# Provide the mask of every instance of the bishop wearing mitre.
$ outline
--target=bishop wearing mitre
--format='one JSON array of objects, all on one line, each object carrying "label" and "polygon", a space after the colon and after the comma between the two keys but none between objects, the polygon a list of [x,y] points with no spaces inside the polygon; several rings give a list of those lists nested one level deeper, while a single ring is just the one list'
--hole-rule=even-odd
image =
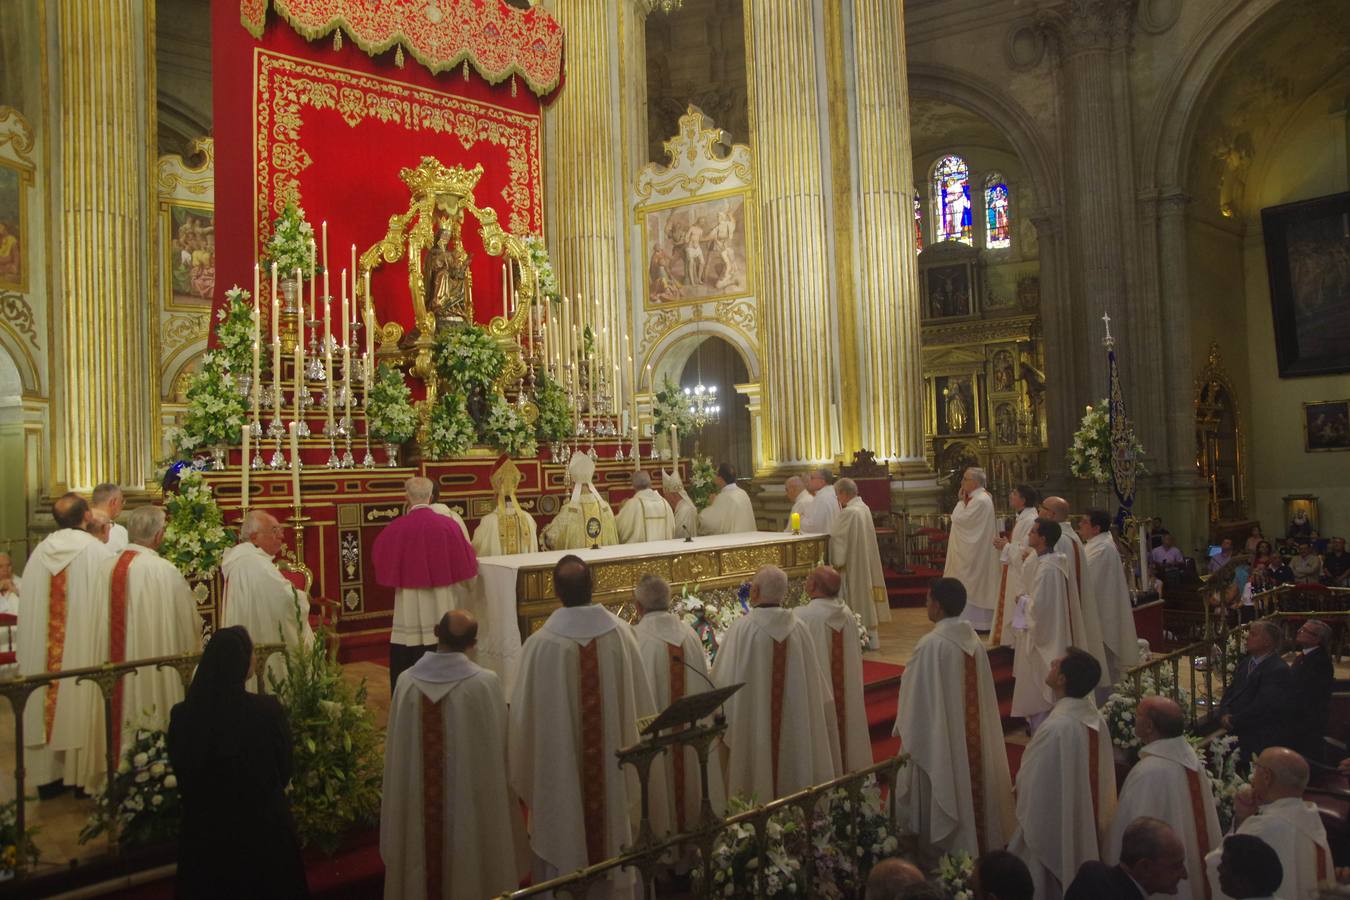
[{"label": "bishop wearing mitre", "polygon": [[1000,535],[994,538],[994,546],[999,551],[1001,570],[998,596],[990,638],[992,646],[1012,646],[1016,633],[1011,625],[1019,599],[1028,593],[1023,565],[1029,532],[1036,519],[1039,494],[1035,488],[1021,483],[1010,491],[1009,501],[1015,517],[1011,531],[1007,536]]},{"label": "bishop wearing mitre", "polygon": [[515,493],[523,477],[520,469],[508,457],[492,475],[490,481],[497,499],[495,508],[481,519],[473,534],[473,546],[479,557],[538,552],[539,548],[536,522],[520,505]]},{"label": "bishop wearing mitre", "polygon": [[[640,617],[633,629],[638,641],[643,671],[651,686],[656,709],[662,711],[675,701],[711,690],[707,662],[701,641],[692,628],[669,610],[671,594],[670,586],[661,576],[646,574],[641,577],[634,591],[634,598]],[[690,745],[679,754],[668,752],[661,756],[670,796],[670,828],[678,833],[691,830],[699,824],[702,804],[701,775],[697,752]],[[725,802],[720,763],[715,752],[709,755],[709,801],[715,814],[723,814]]]},{"label": "bishop wearing mitre", "polygon": [[807,576],[805,587],[809,602],[793,611],[809,632],[820,667],[830,684],[833,703],[831,738],[837,742],[843,772],[856,771],[874,764],[863,696],[862,654],[854,611],[840,597],[842,582],[839,572],[829,566],[819,566]]},{"label": "bishop wearing mitre", "polygon": [[610,506],[593,485],[595,463],[588,454],[576,451],[570,460],[568,470],[573,486],[569,501],[544,529],[544,541],[553,550],[580,549],[614,545],[619,542],[613,512]]},{"label": "bishop wearing mitre", "polygon": [[616,526],[620,542],[627,544],[671,539],[674,533],[675,519],[672,509],[663,497],[652,488],[651,475],[640,470],[633,473],[632,480],[634,495],[624,502],[616,519]]},{"label": "bishop wearing mitre", "polygon": [[943,576],[959,580],[966,587],[968,600],[963,616],[977,631],[984,632],[991,628],[997,600],[1000,575],[1000,551],[993,545],[996,534],[995,510],[992,497],[985,488],[986,478],[983,468],[971,467],[963,473],[958,500],[952,512]]},{"label": "bishop wearing mitre", "polygon": [[1084,862],[1102,858],[1098,837],[1106,831],[1115,810],[1117,796],[1112,745],[1107,727],[1090,696],[1101,678],[1100,665],[1092,655],[1073,647],[1053,663],[1046,679],[1055,697],[1054,708],[1025,750],[1016,780],[1016,829],[1007,849],[1024,860],[1030,870],[1038,900],[1060,900]]},{"label": "bishop wearing mitre", "polygon": [[750,497],[738,484],[735,468],[725,462],[718,467],[714,480],[718,490],[708,508],[702,511],[699,518],[699,529],[701,534],[714,535],[753,532],[757,530],[754,512]]},{"label": "bishop wearing mitre", "polygon": [[1105,510],[1093,510],[1079,522],[1079,535],[1083,542],[1085,563],[1082,581],[1084,602],[1095,609],[1100,628],[1106,666],[1102,688],[1109,688],[1117,683],[1125,671],[1138,663],[1139,651],[1129,590],[1120,556],[1110,529],[1110,516]]},{"label": "bishop wearing mitre", "polygon": [[1011,711],[1013,715],[1027,718],[1033,729],[1056,702],[1052,688],[1046,679],[1054,660],[1061,656],[1070,645],[1077,646],[1084,638],[1083,621],[1075,582],[1068,561],[1064,555],[1053,550],[1060,537],[1060,525],[1048,519],[1038,517],[1029,534],[1028,562],[1031,566],[1029,596],[1019,604],[1025,609],[1024,621],[1014,619],[1013,627],[1027,632],[1016,642],[1014,657],[1014,691]]},{"label": "bishop wearing mitre", "polygon": [[513,891],[528,868],[520,809],[508,787],[506,742],[508,730],[506,700],[499,678],[470,659],[479,625],[469,612],[457,610],[445,613],[434,628],[438,645],[404,672],[390,703],[381,808],[380,851],[386,868],[384,895],[389,900],[476,900]]},{"label": "bishop wearing mitre", "polygon": [[[224,589],[220,627],[243,626],[256,644],[281,642],[292,648],[313,646],[314,635],[308,621],[308,601],[278,569],[273,560],[283,547],[284,530],[275,517],[263,510],[253,510],[246,515],[240,528],[240,542],[223,553],[221,564]],[[282,653],[270,655],[265,669],[258,677],[278,681],[286,677],[286,664]],[[249,687],[256,688],[251,678]]]},{"label": "bishop wearing mitre", "polygon": [[662,490],[665,498],[674,511],[674,520],[673,537],[680,539],[698,537],[699,512],[697,508],[684,487],[678,471],[662,471]]},{"label": "bishop wearing mitre", "polygon": [[[128,515],[128,545],[121,553],[103,563],[98,577],[98,597],[92,620],[94,658],[85,664],[112,663],[199,652],[201,645],[202,622],[191,587],[175,566],[156,552],[163,540],[166,521],[164,507],[144,505]],[[115,687],[112,700],[114,758],[121,761],[123,749],[132,742],[136,728],[167,730],[171,708],[184,699],[184,686],[177,670],[148,667],[122,678]],[[91,794],[103,789],[106,743],[102,697],[85,714],[87,752],[74,782]]]},{"label": "bishop wearing mitre", "polygon": [[376,538],[372,550],[376,582],[395,589],[393,618],[390,636],[389,663],[391,694],[400,674],[436,645],[435,627],[446,612],[464,606],[467,600],[467,582],[476,577],[478,568],[476,555],[466,536],[455,522],[431,510],[432,484],[429,478],[415,476],[404,482],[408,507],[406,513],[390,522]]},{"label": "bishop wearing mitre", "polygon": [[860,616],[868,634],[870,649],[879,649],[878,622],[892,620],[875,527],[870,509],[858,494],[856,483],[851,478],[840,478],[833,487],[842,509],[830,528],[829,558],[843,578],[842,597],[854,612]]},{"label": "bishop wearing mitre", "polygon": [[834,707],[830,686],[820,666],[809,631],[791,610],[782,608],[789,586],[787,574],[775,566],[765,566],[758,571],[751,585],[751,610],[732,625],[724,636],[712,669],[712,679],[720,688],[743,682],[744,686],[726,702],[727,729],[722,740],[726,749],[727,795],[742,795],[762,804],[836,777],[842,771],[836,743],[829,740]]},{"label": "bishop wearing mitre", "polygon": [[[508,758],[510,786],[529,810],[533,879],[537,883],[618,855],[634,841],[641,814],[640,782],[632,766],[619,767],[614,752],[638,742],[638,720],[657,713],[632,627],[601,605],[592,605],[593,576],[585,562],[571,553],[558,561],[553,570],[554,589],[562,605],[524,643],[509,712]],[[604,882],[604,891],[593,891],[589,896],[640,897],[642,885],[634,869],[614,868]],[[665,771],[654,766],[648,788],[653,828],[660,834],[668,827]]]},{"label": "bishop wearing mitre", "polygon": [[[71,668],[92,649],[92,628],[84,637],[84,648],[76,647],[80,618],[87,618],[98,597],[98,577],[102,564],[112,556],[104,543],[84,530],[92,515],[87,501],[76,493],[66,493],[53,502],[53,515],[58,528],[40,542],[27,561],[19,603],[17,647],[17,661],[21,675],[34,675]],[[78,751],[83,749],[84,723],[75,707],[81,694],[92,691],[90,702],[98,701],[98,688],[91,684],[77,685],[65,679],[31,693],[24,711],[24,757],[30,784],[39,785],[39,797],[46,797],[67,772],[72,780],[78,768]],[[57,713],[61,713],[62,727],[57,729]]]}]

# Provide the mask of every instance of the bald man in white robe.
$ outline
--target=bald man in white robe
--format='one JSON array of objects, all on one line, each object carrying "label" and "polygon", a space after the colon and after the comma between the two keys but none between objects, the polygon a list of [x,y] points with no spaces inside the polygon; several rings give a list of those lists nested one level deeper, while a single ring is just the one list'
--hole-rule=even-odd
[{"label": "bald man in white robe", "polygon": [[784,486],[785,495],[792,504],[787,521],[783,530],[789,533],[793,530],[792,526],[793,516],[797,516],[799,530],[805,521],[815,496],[807,489],[805,480],[799,476],[791,476],[785,481]]},{"label": "bald man in white robe", "polygon": [[1000,552],[994,545],[997,529],[993,499],[985,487],[986,477],[982,469],[971,467],[963,475],[958,500],[952,512],[943,576],[960,580],[966,586],[968,601],[962,617],[981,633],[991,629],[997,601],[1001,571]]},{"label": "bald man in white robe", "polygon": [[860,616],[869,638],[869,649],[879,649],[880,643],[877,627],[879,622],[890,622],[891,616],[875,526],[870,509],[858,494],[857,485],[851,478],[840,478],[833,487],[842,508],[831,527],[829,545],[829,558],[842,577],[842,597],[852,610]]},{"label": "bald man in white robe", "polygon": [[801,530],[804,534],[811,533],[828,534],[841,510],[835,491],[832,471],[827,468],[818,468],[808,473],[807,484],[812,496],[811,503],[802,519]]},{"label": "bald man in white robe", "polygon": [[[312,647],[314,636],[308,618],[309,599],[279,571],[274,560],[284,546],[284,529],[273,515],[261,510],[253,510],[246,516],[240,531],[240,543],[226,551],[222,557],[221,570],[225,585],[220,627],[242,625],[256,644],[281,642],[292,648]],[[272,680],[280,681],[286,677],[286,663],[282,653],[274,653],[269,658],[264,672],[258,673],[259,678],[266,678],[269,689]],[[255,680],[246,682],[251,690],[256,690]]]},{"label": "bald man in white robe", "polygon": [[636,471],[632,475],[633,496],[625,500],[615,521],[620,542],[626,544],[668,540],[674,535],[675,519],[673,511],[665,499],[653,489],[650,475],[644,471]]},{"label": "bald man in white robe", "polygon": [[830,566],[820,566],[808,575],[805,587],[810,602],[792,611],[810,633],[820,667],[829,682],[833,699],[833,737],[837,742],[844,773],[872,766],[873,761],[863,691],[862,654],[856,618],[853,611],[839,596],[842,584],[840,573]]}]

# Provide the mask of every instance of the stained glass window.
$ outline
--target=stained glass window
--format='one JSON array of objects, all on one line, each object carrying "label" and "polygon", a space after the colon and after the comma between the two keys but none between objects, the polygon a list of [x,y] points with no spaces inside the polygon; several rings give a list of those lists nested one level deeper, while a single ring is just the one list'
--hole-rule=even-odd
[{"label": "stained glass window", "polygon": [[969,167],[960,156],[950,155],[939,160],[933,167],[932,182],[936,223],[935,236],[938,241],[958,240],[972,245],[972,216],[969,179]]},{"label": "stained glass window", "polygon": [[986,248],[991,249],[1002,249],[1010,247],[1011,241],[1009,206],[1009,190],[1001,175],[996,173],[986,179],[984,192],[987,228],[986,235]]},{"label": "stained glass window", "polygon": [[914,216],[915,240],[916,253],[922,252],[923,246],[922,223],[922,209],[920,195],[916,189],[913,202]]}]

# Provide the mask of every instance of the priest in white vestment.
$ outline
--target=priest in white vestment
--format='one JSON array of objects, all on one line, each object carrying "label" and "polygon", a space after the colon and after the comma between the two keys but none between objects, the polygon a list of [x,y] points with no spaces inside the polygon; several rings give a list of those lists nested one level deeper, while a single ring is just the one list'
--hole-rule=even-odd
[{"label": "priest in white vestment", "polygon": [[1015,826],[1011,779],[995,688],[986,650],[969,623],[959,618],[967,600],[964,587],[957,579],[934,579],[927,596],[927,615],[935,628],[919,640],[902,678],[894,734],[901,738],[901,751],[909,755],[911,762],[900,770],[895,791],[899,824],[903,830],[919,834],[944,852],[964,851],[975,857],[1005,845]]},{"label": "priest in white vestment", "polygon": [[662,493],[674,512],[673,537],[678,539],[693,538],[699,535],[699,511],[685,489],[677,471],[662,471]]},{"label": "priest in white vestment", "polygon": [[116,521],[125,507],[125,497],[120,486],[113,483],[103,483],[96,486],[91,493],[90,502],[91,512],[96,515],[101,514],[107,517],[108,522],[107,535],[105,542],[112,553],[119,553],[127,547],[129,542],[128,529]]},{"label": "priest in white vestment", "polygon": [[[243,626],[255,644],[282,642],[292,648],[312,646],[314,638],[308,619],[308,599],[279,570],[273,560],[283,547],[284,529],[272,515],[262,510],[253,510],[246,515],[240,530],[240,543],[224,552],[221,564],[224,588],[220,627]],[[269,658],[264,672],[257,673],[270,690],[271,682],[283,680],[287,674],[284,654],[274,653]],[[247,683],[252,691],[257,689],[251,678]]]},{"label": "priest in white vestment", "polygon": [[632,484],[635,494],[624,502],[616,518],[616,526],[620,542],[626,544],[668,540],[674,536],[675,520],[673,510],[663,497],[652,488],[651,475],[640,470],[633,473]]},{"label": "priest in white vestment", "polygon": [[1012,715],[1027,718],[1033,729],[1055,703],[1055,696],[1046,679],[1054,660],[1063,655],[1068,646],[1077,646],[1083,638],[1083,617],[1080,610],[1076,587],[1067,558],[1052,549],[1060,537],[1060,525],[1044,518],[1037,518],[1029,534],[1029,552],[1033,554],[1029,596],[1018,604],[1025,610],[1024,621],[1013,620],[1013,628],[1027,632],[1017,641],[1013,667],[1015,680],[1012,707]]},{"label": "priest in white vestment", "polygon": [[470,540],[470,535],[467,525],[461,515],[447,504],[440,501],[440,486],[438,481],[432,480],[431,500],[428,507],[435,512],[451,519],[458,527],[463,534],[466,540]]},{"label": "priest in white vestment", "polygon": [[951,528],[948,538],[943,576],[960,580],[967,590],[968,603],[962,616],[978,631],[983,632],[991,628],[998,595],[999,580],[1001,575],[1000,552],[993,544],[997,531],[994,501],[985,487],[986,477],[983,469],[971,467],[963,474],[960,495],[951,515]]},{"label": "priest in white vestment", "polygon": [[1065,499],[1051,495],[1043,500],[1040,510],[1041,515],[1060,525],[1062,535],[1053,548],[1065,556],[1078,593],[1083,621],[1083,634],[1075,644],[1093,655],[1103,667],[1103,687],[1107,684],[1105,677],[1109,668],[1103,645],[1101,622],[1097,599],[1086,592],[1087,582],[1087,568],[1085,548],[1070,519],[1070,507]]},{"label": "priest in white vestment", "polygon": [[[554,566],[554,587],[562,606],[524,643],[509,712],[508,756],[511,787],[528,808],[535,884],[618,855],[635,839],[640,822],[640,785],[634,768],[618,766],[614,751],[638,742],[638,719],[656,714],[651,688],[643,670],[641,652],[632,628],[604,607],[592,604],[593,580],[589,566],[575,555],[566,555]],[[642,881],[635,869],[616,868],[590,896],[641,897]],[[652,828],[660,834],[668,828],[666,785],[663,769],[654,766],[649,784]]]},{"label": "priest in white vestment", "polygon": [[726,750],[727,796],[740,796],[762,804],[836,777],[841,769],[836,746],[829,738],[834,710],[830,685],[819,664],[809,631],[791,610],[782,608],[789,586],[787,575],[775,566],[762,567],[751,582],[751,610],[728,629],[719,648],[712,671],[713,681],[720,687],[743,682],[744,686],[726,702],[728,728],[722,739]]},{"label": "priest in white vestment", "polygon": [[[119,555],[102,563],[98,579],[98,595],[92,622],[94,656],[84,664],[113,663],[200,652],[202,621],[190,585],[175,566],[156,552],[163,540],[166,517],[162,506],[143,506],[130,513],[128,524],[129,545]],[[113,694],[114,758],[120,762],[124,749],[133,742],[136,728],[167,730],[171,708],[185,698],[182,680],[176,669],[147,667],[122,677]],[[101,695],[88,711],[81,766],[73,782],[91,794],[102,789],[106,776],[106,744],[104,706]]]},{"label": "priest in white vestment", "polygon": [[1105,832],[1114,812],[1117,798],[1112,746],[1107,726],[1090,696],[1101,677],[1100,665],[1089,653],[1072,647],[1053,663],[1047,678],[1056,698],[1054,709],[1035,734],[1024,752],[1015,785],[1017,828],[1008,846],[1009,851],[1021,857],[1031,871],[1037,900],[1059,900],[1083,863],[1101,858],[1098,836]]},{"label": "priest in white vestment", "polygon": [[870,509],[858,494],[856,483],[850,478],[841,478],[833,486],[842,510],[830,529],[829,558],[842,577],[842,597],[852,610],[859,615],[868,634],[870,650],[880,649],[877,623],[892,621],[875,526]]},{"label": "priest in white vestment", "polygon": [[1093,510],[1079,522],[1079,535],[1083,542],[1084,564],[1081,596],[1086,618],[1088,606],[1095,610],[1100,628],[1105,660],[1105,673],[1100,691],[1116,684],[1126,670],[1138,664],[1139,658],[1138,642],[1130,596],[1123,565],[1110,528],[1110,516],[1105,510]]},{"label": "priest in white vestment", "polygon": [[814,500],[814,496],[806,487],[805,481],[800,476],[791,476],[784,483],[785,495],[792,504],[787,521],[783,530],[789,533],[793,530],[793,515],[797,516],[799,531],[806,520],[808,512]]},{"label": "priest in white vestment", "polygon": [[497,502],[494,510],[483,517],[473,535],[473,546],[479,557],[539,552],[537,526],[532,516],[520,506],[516,492],[523,475],[512,460],[508,457],[491,476],[490,482],[496,494]]},{"label": "priest in white vestment", "polygon": [[1177,895],[1180,900],[1208,900],[1203,877],[1206,854],[1217,847],[1222,836],[1209,777],[1199,757],[1184,736],[1185,718],[1180,706],[1168,697],[1152,696],[1143,699],[1136,709],[1134,730],[1141,743],[1138,762],[1130,771],[1122,787],[1112,824],[1104,839],[1102,861],[1112,866],[1119,861],[1121,842],[1127,827],[1141,816],[1163,820],[1170,826],[1184,847],[1187,878],[1178,886]]},{"label": "priest in white vestment", "polygon": [[[656,711],[663,711],[676,700],[706,692],[712,688],[707,660],[701,641],[692,628],[669,610],[671,592],[669,584],[659,576],[647,573],[640,578],[633,595],[640,615],[633,629],[638,641],[643,672],[652,688]],[[697,751],[687,746],[680,756],[668,751],[661,760],[670,794],[670,830],[678,832],[690,831],[699,825],[702,807],[701,774]],[[718,754],[712,751],[709,755],[709,801],[715,814],[722,815],[725,808],[724,786]]]},{"label": "priest in white vestment", "polygon": [[[72,669],[80,658],[88,656],[93,630],[82,625],[97,600],[97,580],[102,563],[111,557],[106,545],[84,530],[92,515],[86,501],[76,493],[67,493],[53,502],[53,516],[59,528],[40,542],[27,561],[18,617],[17,662],[22,676]],[[72,680],[63,680],[31,693],[24,711],[26,784],[39,786],[39,797],[49,796],[43,787],[62,780],[66,772],[73,779],[86,730],[77,707],[99,701],[98,687],[88,683],[77,686]]]},{"label": "priest in white vestment", "polygon": [[841,507],[836,496],[832,471],[828,468],[818,468],[808,474],[808,486],[813,499],[802,519],[801,533],[829,534],[835,519],[839,514]]},{"label": "priest in white vestment", "polygon": [[544,530],[544,540],[547,546],[554,550],[581,549],[616,545],[619,541],[613,512],[607,500],[601,496],[593,483],[595,463],[588,454],[578,451],[572,456],[567,469],[573,485],[569,500]]},{"label": "priest in white vestment", "polygon": [[[1268,747],[1256,758],[1252,767],[1250,785],[1239,790],[1234,807],[1235,833],[1259,837],[1274,849],[1283,867],[1283,880],[1275,894],[1282,900],[1314,900],[1319,886],[1330,883],[1334,878],[1334,866],[1326,832],[1316,805],[1302,798],[1309,779],[1309,767],[1301,755],[1286,747]],[[1227,897],[1220,888],[1217,873],[1220,851],[1215,850],[1206,857],[1207,872],[1215,899]]]},{"label": "priest in white vestment", "polygon": [[1014,514],[1014,520],[1010,533],[1005,536],[1001,534],[994,538],[994,547],[999,551],[1001,568],[998,597],[990,637],[991,646],[1014,646],[1014,638],[1018,633],[1010,626],[1020,598],[1029,593],[1027,586],[1029,572],[1024,571],[1025,552],[1028,547],[1027,538],[1037,516],[1039,493],[1029,485],[1021,484],[1010,490],[1009,501]]},{"label": "priest in white vestment", "polygon": [[498,675],[475,664],[468,655],[476,642],[478,623],[467,611],[448,611],[434,628],[437,650],[422,656],[402,675],[389,707],[380,825],[380,853],[385,865],[384,896],[387,900],[477,900],[515,890],[528,869],[521,810],[508,786],[506,741],[508,728],[506,700]]},{"label": "priest in white vestment", "polygon": [[805,587],[809,602],[793,611],[810,633],[821,670],[830,684],[833,701],[833,736],[838,743],[843,772],[853,772],[873,764],[870,736],[863,696],[862,650],[854,611],[839,597],[843,581],[839,572],[830,566],[819,566],[807,576]]},{"label": "priest in white vestment", "polygon": [[751,499],[737,482],[737,476],[733,467],[724,461],[718,468],[715,480],[718,490],[709,506],[699,514],[699,533],[706,535],[713,535],[755,532],[757,528]]}]

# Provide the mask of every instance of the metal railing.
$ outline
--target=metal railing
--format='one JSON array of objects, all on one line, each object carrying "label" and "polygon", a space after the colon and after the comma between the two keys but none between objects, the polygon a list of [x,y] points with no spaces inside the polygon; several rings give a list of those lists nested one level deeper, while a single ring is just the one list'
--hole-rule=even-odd
[{"label": "metal railing", "polygon": [[[110,785],[112,774],[117,771],[116,746],[113,729],[121,729],[121,723],[113,721],[113,696],[117,686],[123,678],[144,668],[173,669],[179,674],[186,692],[202,653],[158,657],[22,676],[0,680],[0,694],[8,700],[14,716],[15,729],[14,752],[14,769],[16,805],[16,830],[22,841],[27,825],[24,712],[30,699],[35,692],[63,680],[73,680],[77,684],[89,681],[99,688],[103,702],[106,776]],[[259,692],[266,693],[264,673],[268,661],[273,655],[285,651],[282,643],[254,645],[254,668]],[[26,875],[24,854],[19,853],[16,868],[16,878],[22,878]],[[112,854],[118,851],[116,832],[109,832],[109,845]]]}]

